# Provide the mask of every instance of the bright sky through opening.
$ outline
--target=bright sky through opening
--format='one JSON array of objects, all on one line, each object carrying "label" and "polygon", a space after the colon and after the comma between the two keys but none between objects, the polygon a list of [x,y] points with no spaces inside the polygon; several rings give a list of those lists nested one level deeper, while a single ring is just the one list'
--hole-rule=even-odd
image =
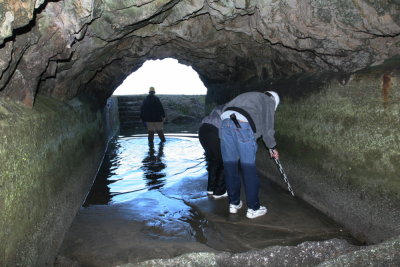
[{"label": "bright sky through opening", "polygon": [[176,59],[169,58],[161,60],[148,60],[135,72],[128,76],[120,86],[115,90],[114,95],[125,95],[148,94],[149,89],[152,85],[155,89],[157,94],[198,95],[204,95],[207,93],[207,89],[204,85],[195,71],[191,67],[181,64]]}]

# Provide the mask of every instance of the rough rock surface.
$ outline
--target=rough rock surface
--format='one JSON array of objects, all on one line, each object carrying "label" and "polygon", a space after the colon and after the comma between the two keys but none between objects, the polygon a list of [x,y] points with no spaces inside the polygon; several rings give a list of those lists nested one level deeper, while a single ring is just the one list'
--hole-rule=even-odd
[{"label": "rough rock surface", "polygon": [[230,253],[195,253],[187,254],[171,259],[158,259],[147,261],[140,263],[122,265],[121,267],[142,266],[140,267],[161,266],[198,266],[241,267],[250,266],[254,267],[263,266],[299,266],[304,267],[311,266],[315,266],[320,263],[360,249],[360,247],[349,245],[346,241],[337,239],[318,242],[305,242],[295,246],[274,246],[261,250],[256,250],[243,253],[232,254]]},{"label": "rough rock surface", "polygon": [[228,88],[232,95],[238,87],[245,88],[249,84],[265,86],[266,81],[298,73],[323,71],[350,72],[380,63],[400,53],[400,20],[398,0],[378,1],[365,0],[349,1],[337,0],[328,2],[315,0],[309,1],[292,0],[276,1],[255,0],[251,1],[238,0],[228,1],[190,1],[174,0],[108,1],[68,0],[64,1],[28,0],[22,3],[6,0],[0,6],[0,96],[7,96],[31,106],[38,92],[60,99],[69,99],[78,94],[86,93],[95,95],[102,103],[123,80],[127,75],[136,70],[148,59],[171,57],[177,58],[181,63],[190,64],[209,88],[215,91]]},{"label": "rough rock surface", "polygon": [[246,253],[233,255],[223,254],[217,256],[217,261],[219,266],[289,266],[300,266],[304,267],[309,266],[314,266],[326,260],[334,258],[346,253],[359,249],[359,247],[350,245],[344,240],[333,239],[333,240],[318,242],[305,242],[293,247],[287,246],[274,246],[258,251],[254,251]]},{"label": "rough rock surface", "polygon": [[400,238],[398,237],[377,245],[366,247],[363,249],[355,251],[351,253],[346,254],[331,260],[322,263],[317,267],[334,267],[367,266],[382,266],[393,267],[400,266]]},{"label": "rough rock surface", "polygon": [[176,123],[180,124],[191,123],[199,123],[205,115],[204,106],[204,96],[189,96],[161,95],[160,98],[164,106],[167,118],[167,123]]},{"label": "rough rock surface", "polygon": [[306,267],[310,266],[327,267],[334,267],[383,266],[394,267],[399,266],[400,260],[398,251],[400,247],[399,238],[390,240],[378,245],[366,247],[357,247],[349,244],[342,240],[334,239],[321,242],[305,242],[298,245],[290,247],[274,246],[262,250],[236,254],[222,253],[218,254],[212,253],[193,253],[187,254],[171,259],[158,259],[132,264],[124,264],[119,267],[128,267],[139,266],[143,267],[152,266],[161,266],[165,267],[174,266],[206,266],[233,267],[238,266],[242,267],[247,266],[293,266]]},{"label": "rough rock surface", "polygon": [[195,253],[187,254],[171,259],[158,259],[132,264],[121,265],[120,267],[129,267],[138,266],[142,267],[161,266],[165,267],[180,266],[216,266],[220,267],[271,266],[275,266],[306,267],[310,266],[327,267],[336,267],[381,266],[395,267],[400,265],[400,260],[398,252],[400,247],[399,238],[396,238],[375,246],[363,247],[359,247],[353,246],[342,240],[334,239],[321,242],[305,242],[298,245],[290,247],[275,246],[260,250],[237,254],[223,253],[218,254],[212,253]]}]

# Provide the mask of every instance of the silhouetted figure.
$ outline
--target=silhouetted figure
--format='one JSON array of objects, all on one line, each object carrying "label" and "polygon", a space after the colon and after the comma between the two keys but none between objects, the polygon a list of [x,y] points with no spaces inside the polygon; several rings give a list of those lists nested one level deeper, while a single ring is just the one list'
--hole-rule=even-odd
[{"label": "silhouetted figure", "polygon": [[199,140],[201,144],[205,151],[205,155],[207,163],[208,177],[207,192],[209,196],[213,196],[215,198],[227,197],[226,190],[225,181],[223,169],[223,164],[220,146],[219,132],[219,128],[221,123],[221,118],[220,118],[224,105],[220,105],[213,109],[208,116],[204,117],[201,123],[199,130]]},{"label": "silhouetted figure", "polygon": [[159,98],[155,96],[155,91],[154,87],[150,87],[148,96],[144,100],[141,107],[141,112],[140,117],[146,125],[148,132],[148,137],[149,143],[153,143],[155,131],[157,133],[161,141],[164,142],[166,141],[163,130],[163,125],[165,118],[165,114],[163,106]]},{"label": "silhouetted figure", "polygon": [[166,174],[162,172],[166,167],[165,163],[163,162],[163,158],[164,154],[163,153],[164,143],[160,142],[158,145],[158,149],[157,154],[153,143],[149,143],[149,150],[147,155],[142,161],[143,164],[141,168],[143,170],[145,178],[147,179],[146,185],[148,186],[149,190],[153,189],[157,189],[163,186],[165,182],[162,178],[166,176]]}]

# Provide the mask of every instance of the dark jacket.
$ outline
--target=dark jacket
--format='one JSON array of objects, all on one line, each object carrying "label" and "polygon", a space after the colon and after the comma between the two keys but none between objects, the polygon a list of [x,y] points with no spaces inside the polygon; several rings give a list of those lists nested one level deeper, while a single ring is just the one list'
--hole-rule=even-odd
[{"label": "dark jacket", "polygon": [[158,97],[157,97],[153,94],[150,93],[144,100],[141,107],[141,111],[140,118],[145,122],[162,122],[165,117],[165,113],[161,102]]}]

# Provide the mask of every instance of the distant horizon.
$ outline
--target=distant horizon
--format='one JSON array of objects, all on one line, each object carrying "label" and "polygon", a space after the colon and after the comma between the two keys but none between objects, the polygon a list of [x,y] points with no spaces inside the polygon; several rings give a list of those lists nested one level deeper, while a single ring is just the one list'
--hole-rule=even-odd
[{"label": "distant horizon", "polygon": [[148,60],[135,72],[129,75],[119,87],[114,91],[113,95],[137,95],[148,94],[149,89],[152,85],[154,87],[157,95],[207,95],[207,89],[202,82],[198,74],[191,67],[179,63],[177,59],[167,58],[162,60]]}]

